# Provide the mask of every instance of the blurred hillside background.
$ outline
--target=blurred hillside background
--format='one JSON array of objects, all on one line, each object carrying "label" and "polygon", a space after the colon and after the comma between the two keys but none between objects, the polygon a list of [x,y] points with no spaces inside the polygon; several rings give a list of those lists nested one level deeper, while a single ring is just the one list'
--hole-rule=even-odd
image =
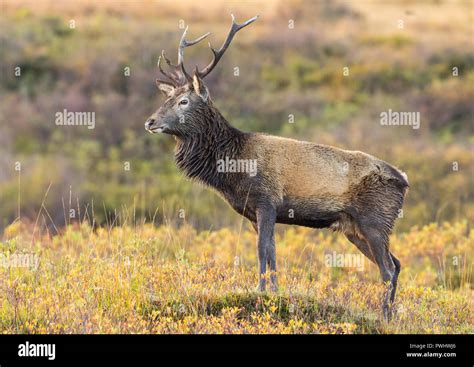
[{"label": "blurred hillside background", "polygon": [[[0,230],[20,217],[54,229],[68,222],[93,218],[96,224],[131,224],[146,221],[180,223],[185,221],[200,229],[240,226],[241,220],[215,193],[185,179],[174,166],[173,153],[174,140],[166,135],[152,135],[145,132],[144,122],[163,100],[155,85],[157,59],[163,48],[175,60],[182,24],[189,25],[189,39],[211,30],[210,39],[215,47],[220,45],[227,33],[232,12],[240,23],[258,13],[259,20],[237,36],[219,66],[206,80],[216,105],[231,123],[246,131],[259,131],[367,152],[398,166],[408,174],[411,186],[397,231],[435,221],[474,220],[474,100],[473,1],[232,1],[228,2],[164,1],[1,1],[0,13],[1,64],[0,101]],[[380,113],[387,110],[421,112],[421,127],[380,125]],[[95,129],[79,126],[56,126],[55,114],[64,110],[95,113]],[[209,63],[211,55],[206,43],[186,50],[188,68]],[[349,67],[349,76],[344,76],[343,67]],[[70,218],[71,208],[75,210],[76,218]]]}]

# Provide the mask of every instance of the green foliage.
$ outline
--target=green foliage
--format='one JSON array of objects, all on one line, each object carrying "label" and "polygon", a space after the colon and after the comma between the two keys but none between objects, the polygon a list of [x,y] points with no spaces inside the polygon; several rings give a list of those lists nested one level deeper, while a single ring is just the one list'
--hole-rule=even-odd
[{"label": "green foliage", "polygon": [[[146,221],[183,223],[177,212],[184,208],[186,222],[205,228],[240,224],[240,218],[214,194],[186,180],[173,164],[173,140],[167,136],[152,136],[144,132],[143,123],[162,103],[154,84],[156,59],[162,48],[172,55],[180,37],[174,21],[177,15],[191,23],[193,35],[210,30],[216,35],[224,34],[229,24],[219,20],[223,9],[202,11],[184,5],[159,8],[129,4],[119,7],[96,4],[85,7],[44,8],[28,1],[18,6],[6,6],[0,19],[2,28],[0,55],[3,75],[0,81],[2,100],[0,131],[0,230],[18,216],[60,225],[68,222],[67,213],[71,206],[82,216],[95,217],[96,223]],[[377,11],[378,23],[362,5],[293,0],[290,5],[282,2],[250,31],[240,33],[215,72],[206,81],[216,105],[236,127],[249,131],[259,131],[365,151],[398,166],[407,173],[411,184],[403,217],[397,228],[404,231],[416,224],[464,218],[474,220],[473,144],[474,54],[463,22],[449,23],[453,27],[448,39],[437,31],[447,25],[435,17],[412,23],[402,31],[393,28],[379,29],[382,20],[388,24],[393,21],[388,4],[385,12]],[[407,127],[380,127],[380,112],[390,109],[401,111],[420,111],[422,127],[417,131]],[[65,108],[72,111],[95,111],[96,129],[55,126],[54,115]],[[443,3],[436,6],[437,11],[461,17],[468,13],[461,4],[452,7]],[[188,65],[202,62],[201,48],[187,50]],[[295,27],[275,34],[274,24],[285,24],[295,16]],[[45,203],[50,217],[39,209],[49,187]],[[14,168],[17,161],[22,163],[21,179]],[[233,75],[234,66],[239,66],[240,76]],[[130,67],[130,76],[124,76],[124,67]],[[453,162],[459,162],[459,171],[453,171]],[[76,20],[76,28],[70,28],[70,19]],[[459,75],[453,77],[453,67],[458,67]],[[15,67],[20,67],[21,76],[15,76]],[[220,36],[211,40],[216,47]],[[347,66],[349,75],[342,73]]]}]

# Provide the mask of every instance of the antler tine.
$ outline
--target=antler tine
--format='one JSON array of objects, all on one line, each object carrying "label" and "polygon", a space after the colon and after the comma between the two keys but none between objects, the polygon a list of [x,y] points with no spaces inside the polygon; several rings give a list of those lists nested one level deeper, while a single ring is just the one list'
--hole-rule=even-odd
[{"label": "antler tine", "polygon": [[[179,86],[186,80],[190,80],[190,78],[186,71],[184,67],[184,48],[194,45],[201,41],[211,33],[209,32],[203,35],[192,41],[188,41],[185,39],[187,32],[188,28],[187,26],[181,38],[178,50],[178,62],[176,65],[172,64],[171,60],[166,57],[163,49],[162,52],[158,60],[157,65],[161,73],[172,81],[175,85]],[[161,59],[165,60],[166,64],[172,68],[171,72],[164,71],[161,65]]]},{"label": "antler tine", "polygon": [[217,64],[231,43],[233,38],[238,31],[255,21],[259,17],[257,15],[241,24],[236,23],[235,16],[231,13],[232,23],[228,35],[222,46],[221,46],[219,50],[215,50],[209,41],[209,46],[213,54],[213,59],[209,65],[205,67],[202,71],[199,72],[199,77],[203,78],[209,74]]},{"label": "antler tine", "polygon": [[178,52],[178,62],[176,66],[176,67],[181,69],[181,71],[188,81],[190,78],[184,67],[184,48],[195,45],[207,37],[210,33],[211,32],[208,32],[199,37],[194,40],[188,42],[185,38],[187,33],[188,27],[189,26],[187,26],[184,31],[180,41]]},{"label": "antler tine", "polygon": [[166,60],[164,61],[168,64],[166,65],[172,65],[171,61],[165,56],[165,52],[166,51],[162,50],[162,54],[160,55]]},{"label": "antler tine", "polygon": [[184,60],[184,48],[194,45],[198,43],[207,37],[210,33],[210,31],[194,40],[188,42],[185,38],[187,33],[188,27],[189,26],[187,26],[181,38],[178,53],[178,65],[182,64]]},{"label": "antler tine", "polygon": [[157,64],[158,67],[160,72],[166,77],[171,80],[174,85],[177,81],[176,75],[173,73],[168,73],[162,69],[161,62],[162,58],[166,60],[164,61],[169,65],[171,65],[171,61],[165,56],[164,50],[162,50],[162,54],[159,56]]}]

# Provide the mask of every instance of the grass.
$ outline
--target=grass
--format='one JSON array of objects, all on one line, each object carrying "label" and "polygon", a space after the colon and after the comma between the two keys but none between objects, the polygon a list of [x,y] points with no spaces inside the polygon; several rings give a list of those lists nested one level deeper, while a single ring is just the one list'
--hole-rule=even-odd
[{"label": "grass", "polygon": [[[180,227],[143,225],[92,229],[87,223],[71,225],[55,237],[41,232],[24,222],[15,222],[6,229],[0,246],[4,266],[0,268],[0,330],[4,333],[469,333],[473,331],[472,292],[472,263],[474,247],[474,233],[465,222],[439,225],[433,224],[392,237],[392,250],[403,262],[394,320],[390,324],[382,320],[380,303],[383,291],[376,267],[364,260],[362,272],[354,267],[326,267],[325,257],[328,253],[357,254],[356,249],[340,236],[297,227],[279,227],[277,238],[279,289],[276,293],[257,293],[255,234],[248,228],[240,233],[226,228],[215,231],[198,232],[186,224]],[[5,265],[18,254],[35,255],[39,260],[38,268]]]}]

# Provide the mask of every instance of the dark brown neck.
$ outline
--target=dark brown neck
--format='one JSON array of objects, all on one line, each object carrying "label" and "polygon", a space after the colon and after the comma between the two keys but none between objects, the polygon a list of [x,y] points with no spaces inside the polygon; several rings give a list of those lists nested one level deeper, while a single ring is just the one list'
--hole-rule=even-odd
[{"label": "dark brown neck", "polygon": [[231,126],[218,110],[211,105],[208,112],[196,117],[202,120],[199,125],[206,127],[201,130],[195,132],[192,136],[182,137],[178,139],[175,151],[175,158],[177,166],[190,178],[198,180],[222,192],[228,191],[229,183],[229,175],[218,171],[217,168],[217,162],[221,159],[239,159],[248,137],[248,133],[245,133]]}]

